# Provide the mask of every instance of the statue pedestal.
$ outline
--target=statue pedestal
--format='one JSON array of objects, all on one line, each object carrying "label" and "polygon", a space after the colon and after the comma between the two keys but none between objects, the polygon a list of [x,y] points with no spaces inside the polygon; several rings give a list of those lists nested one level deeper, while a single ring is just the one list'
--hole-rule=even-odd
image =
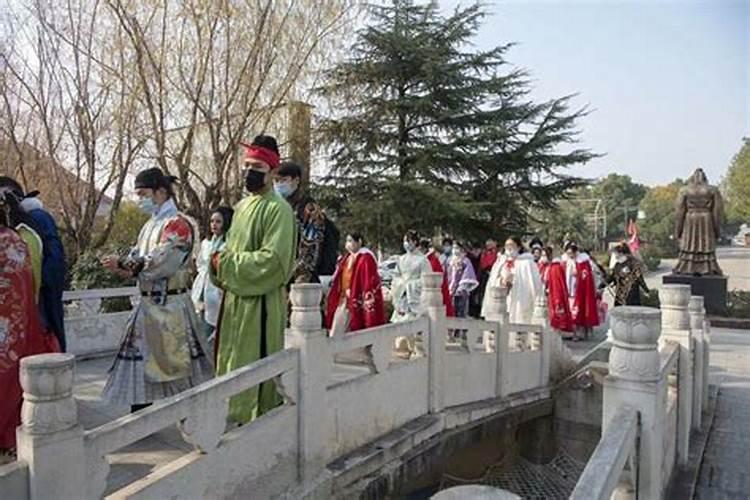
[{"label": "statue pedestal", "polygon": [[691,295],[704,296],[705,308],[708,315],[727,315],[727,286],[728,278],[725,276],[712,275],[698,276],[670,274],[663,277],[663,284],[687,284],[691,286]]}]

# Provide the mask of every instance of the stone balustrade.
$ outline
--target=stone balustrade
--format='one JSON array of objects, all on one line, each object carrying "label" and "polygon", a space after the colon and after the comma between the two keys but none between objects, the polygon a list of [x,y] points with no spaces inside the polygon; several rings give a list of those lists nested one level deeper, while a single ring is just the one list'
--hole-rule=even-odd
[{"label": "stone balustrade", "polygon": [[64,293],[67,351],[81,358],[92,357],[111,354],[116,351],[130,315],[130,311],[126,310],[117,312],[103,312],[102,307],[103,301],[107,299],[129,299],[131,306],[135,306],[140,299],[137,287],[67,291]]},{"label": "stone balustrade", "polygon": [[674,469],[686,463],[691,429],[700,426],[700,414],[704,406],[703,398],[707,388],[705,375],[708,370],[706,351],[707,324],[701,297],[690,297],[690,286],[666,285],[663,289],[661,310],[642,307],[617,307],[611,311],[609,371],[603,382],[602,437],[571,498],[580,499],[603,499],[619,494],[634,495],[638,498],[663,499]]},{"label": "stone balustrade", "polygon": [[[161,401],[148,408],[85,432],[78,421],[72,387],[75,364],[72,354],[54,354],[24,358],[22,365],[22,381],[26,397],[19,437],[19,460],[11,480],[28,485],[27,495],[20,494],[19,500],[100,498],[105,489],[109,470],[107,455],[174,424],[195,451],[116,491],[114,497],[139,499],[179,497],[189,490],[196,498],[263,497],[285,493],[297,496],[329,486],[327,464],[421,417],[442,415],[447,409],[536,390],[548,392],[550,331],[545,324],[510,325],[506,313],[506,289],[491,289],[490,317],[486,320],[446,318],[441,293],[442,275],[430,272],[423,280],[424,315],[416,320],[330,337],[322,327],[319,307],[322,291],[320,284],[294,285],[291,292],[292,312],[285,338],[285,349],[248,366]],[[272,379],[285,403],[259,419],[238,428],[226,428],[227,398]],[[394,350],[394,340],[401,336],[420,339],[422,355],[403,360]],[[352,365],[357,374],[341,380],[333,369],[339,357],[360,354],[362,362]],[[529,349],[516,350],[509,340],[509,331],[522,333],[535,339]],[[465,417],[440,416],[438,432],[465,424]],[[465,343],[459,346],[449,345],[449,330],[464,331]],[[489,413],[471,412],[479,420]]]},{"label": "stone balustrade", "polygon": [[[145,410],[84,432],[79,423],[72,388],[75,363],[72,354],[50,354],[23,359],[21,379],[25,394],[22,425],[18,431],[18,463],[0,467],[0,487],[8,487],[19,500],[100,498],[108,475],[107,455],[166,427],[176,424],[195,451],[118,491],[114,496],[134,499],[178,497],[187,490],[206,498],[287,494],[303,496],[333,488],[329,463],[423,416],[439,416],[440,429],[447,430],[467,422],[450,417],[446,409],[547,389],[556,338],[548,326],[545,297],[536,300],[533,325],[509,324],[506,288],[490,287],[487,320],[446,318],[440,287],[442,276],[430,273],[424,277],[422,318],[330,338],[322,327],[319,307],[322,291],[320,285],[294,285],[291,296],[292,312],[284,350],[256,363],[159,402]],[[611,310],[609,374],[604,380],[603,429],[601,441],[576,490],[575,498],[608,498],[619,480],[626,479],[641,498],[662,498],[673,469],[683,463],[691,428],[698,427],[707,396],[709,329],[701,297],[691,297],[688,286],[673,285],[662,294],[663,310],[623,306]],[[273,379],[285,403],[256,421],[239,428],[225,428],[228,397]],[[393,350],[396,337],[417,338],[420,354],[403,360]],[[71,302],[133,295],[132,289],[111,292],[88,291],[66,296]],[[338,358],[358,354],[357,375],[342,379],[334,371]],[[463,332],[459,344],[448,332]]]}]

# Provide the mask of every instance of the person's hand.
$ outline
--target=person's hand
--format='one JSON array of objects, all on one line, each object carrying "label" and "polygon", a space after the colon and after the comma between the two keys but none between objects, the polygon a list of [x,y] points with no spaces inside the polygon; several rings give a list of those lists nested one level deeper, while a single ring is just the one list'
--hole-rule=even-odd
[{"label": "person's hand", "polygon": [[116,272],[120,271],[119,264],[118,266],[119,258],[115,255],[109,255],[102,258],[100,262],[107,269],[112,272]]}]

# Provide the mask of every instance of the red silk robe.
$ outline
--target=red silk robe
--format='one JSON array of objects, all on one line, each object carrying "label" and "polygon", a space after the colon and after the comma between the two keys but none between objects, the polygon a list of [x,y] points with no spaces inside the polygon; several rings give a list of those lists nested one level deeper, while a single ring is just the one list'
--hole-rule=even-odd
[{"label": "red silk robe", "polygon": [[541,260],[537,262],[539,273],[543,283],[546,283],[548,278],[547,277],[547,272],[550,266],[550,262],[548,261],[543,261]]},{"label": "red silk robe", "polygon": [[550,324],[554,329],[566,332],[574,332],[574,324],[570,309],[568,292],[565,275],[565,270],[560,262],[552,262],[547,265],[546,272],[546,278],[548,301],[548,308]]},{"label": "red silk robe", "polygon": [[592,328],[599,325],[599,317],[593,271],[589,259],[576,261],[577,277],[577,282],[573,306],[573,314],[575,325],[579,327],[588,328]]},{"label": "red silk robe", "polygon": [[443,298],[443,302],[446,308],[446,314],[449,318],[455,316],[454,306],[453,304],[444,270],[439,258],[434,251],[427,254],[427,258],[430,263],[433,272],[441,273],[443,277],[441,288]]},{"label": "red silk robe", "polygon": [[342,276],[348,259],[355,258],[346,304],[349,314],[349,331],[354,331],[379,326],[386,323],[382,292],[382,286],[376,259],[370,251],[362,249],[356,255],[348,254],[339,261],[328,296],[325,326],[329,329],[333,323],[333,319],[342,297]]},{"label": "red silk robe", "polygon": [[27,246],[16,232],[1,226],[0,231],[0,448],[14,448],[16,428],[20,423],[22,399],[22,390],[19,379],[20,361],[24,357],[47,352],[58,352],[59,348],[56,338],[43,330],[34,298],[34,292],[31,259]]}]

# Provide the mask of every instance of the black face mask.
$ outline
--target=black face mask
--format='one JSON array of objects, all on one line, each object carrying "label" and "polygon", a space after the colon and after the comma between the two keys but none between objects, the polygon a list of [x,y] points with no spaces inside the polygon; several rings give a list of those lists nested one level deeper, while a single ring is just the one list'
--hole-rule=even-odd
[{"label": "black face mask", "polygon": [[259,190],[265,186],[265,178],[266,174],[257,170],[250,169],[246,171],[245,178],[245,186],[248,191],[254,192]]}]

